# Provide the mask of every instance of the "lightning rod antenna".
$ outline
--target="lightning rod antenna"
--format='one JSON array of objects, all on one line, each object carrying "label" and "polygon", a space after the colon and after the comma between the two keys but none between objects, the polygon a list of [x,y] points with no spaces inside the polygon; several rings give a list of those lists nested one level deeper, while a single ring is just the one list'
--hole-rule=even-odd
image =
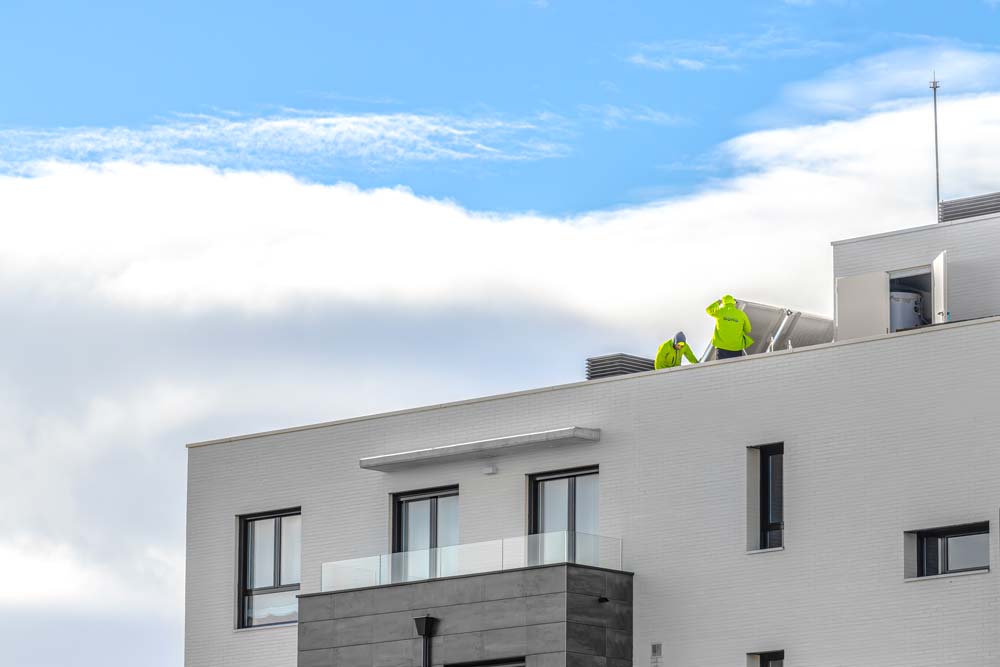
[{"label": "lightning rod antenna", "polygon": [[937,102],[937,92],[940,86],[940,82],[936,78],[936,71],[932,71],[932,80],[929,87],[933,90],[934,129],[935,157],[936,193],[936,202],[938,222],[940,222],[941,218],[940,174],[939,169],[938,125]]}]

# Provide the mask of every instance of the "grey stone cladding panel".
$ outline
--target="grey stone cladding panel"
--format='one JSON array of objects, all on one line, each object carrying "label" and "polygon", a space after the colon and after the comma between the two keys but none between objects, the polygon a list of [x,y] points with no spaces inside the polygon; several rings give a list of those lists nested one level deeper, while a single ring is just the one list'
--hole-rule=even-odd
[{"label": "grey stone cladding panel", "polygon": [[523,658],[528,666],[543,667],[593,663],[608,656],[623,658],[631,656],[631,646],[623,647],[622,642],[631,642],[630,613],[625,613],[630,603],[617,598],[631,597],[631,574],[572,565],[557,565],[486,574],[300,597],[301,620],[298,633],[300,667],[413,667],[421,665],[423,640],[417,636],[413,618],[427,614],[437,619],[431,646],[433,664],[438,665]]}]

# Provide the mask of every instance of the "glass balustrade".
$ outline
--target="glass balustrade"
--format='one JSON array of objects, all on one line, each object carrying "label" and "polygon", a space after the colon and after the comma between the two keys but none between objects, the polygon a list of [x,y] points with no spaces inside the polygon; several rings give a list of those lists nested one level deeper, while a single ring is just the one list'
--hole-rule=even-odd
[{"label": "glass balustrade", "polygon": [[324,563],[322,567],[321,588],[324,592],[415,581],[470,574],[500,571],[547,564],[572,563],[614,569],[622,569],[622,544],[620,539],[578,532],[560,531],[429,549],[395,553]]}]

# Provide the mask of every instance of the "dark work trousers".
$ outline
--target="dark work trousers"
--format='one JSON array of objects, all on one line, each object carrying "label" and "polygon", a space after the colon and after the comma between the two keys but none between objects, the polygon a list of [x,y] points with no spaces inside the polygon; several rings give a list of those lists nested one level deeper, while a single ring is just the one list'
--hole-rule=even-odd
[{"label": "dark work trousers", "polygon": [[717,348],[717,359],[726,359],[735,358],[743,356],[743,351],[731,351]]}]

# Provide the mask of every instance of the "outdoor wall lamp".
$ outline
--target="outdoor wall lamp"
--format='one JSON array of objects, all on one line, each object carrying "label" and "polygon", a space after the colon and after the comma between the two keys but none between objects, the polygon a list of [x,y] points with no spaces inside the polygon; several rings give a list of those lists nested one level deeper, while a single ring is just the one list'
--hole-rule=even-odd
[{"label": "outdoor wall lamp", "polygon": [[438,619],[429,615],[419,617],[415,617],[414,620],[417,634],[423,639],[423,658],[422,663],[423,667],[431,667],[431,642],[435,627]]}]

